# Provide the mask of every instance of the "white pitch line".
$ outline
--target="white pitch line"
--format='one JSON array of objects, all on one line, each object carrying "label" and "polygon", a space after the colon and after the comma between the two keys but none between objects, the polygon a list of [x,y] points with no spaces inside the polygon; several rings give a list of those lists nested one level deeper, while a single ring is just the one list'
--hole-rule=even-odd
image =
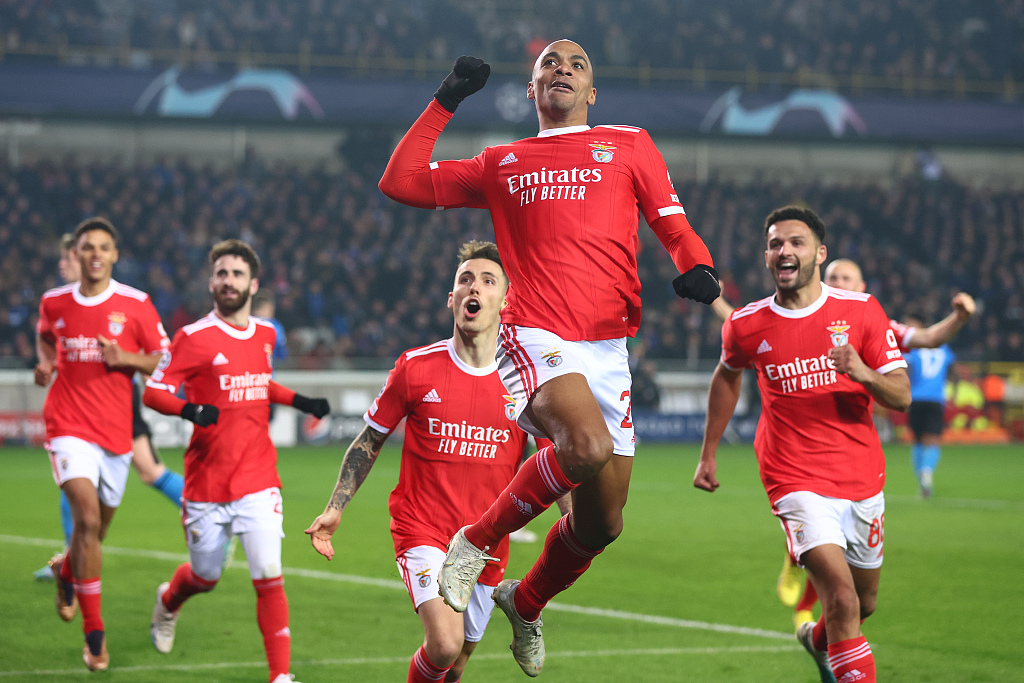
[{"label": "white pitch line", "polygon": [[[635,649],[549,652],[551,658],[582,658],[605,657],[702,655],[757,653],[784,653],[801,651],[800,646],[740,646],[736,647],[714,647]],[[183,665],[157,665],[112,667],[108,670],[112,673],[159,672],[180,671],[184,672],[244,668],[266,668],[266,661],[248,662],[220,662]],[[395,657],[304,660],[291,662],[295,668],[308,667],[347,666],[385,664],[403,664],[409,661],[409,656]],[[55,670],[0,671],[0,678],[8,677],[86,675],[92,673],[82,668]],[[496,660],[509,658],[507,653],[474,654],[473,660]]]},{"label": "white pitch line", "polygon": [[[725,633],[791,641],[794,637],[791,633],[653,615],[551,602],[544,609],[636,622]],[[326,571],[284,567],[284,575],[358,584],[405,591],[404,583],[399,581],[335,573]],[[188,555],[169,552],[104,546],[103,552],[112,555],[116,555],[183,562],[189,560]],[[0,543],[53,547],[60,546],[60,541],[5,535],[0,535]],[[244,568],[248,566],[245,562],[231,561],[228,566],[234,568]]]}]

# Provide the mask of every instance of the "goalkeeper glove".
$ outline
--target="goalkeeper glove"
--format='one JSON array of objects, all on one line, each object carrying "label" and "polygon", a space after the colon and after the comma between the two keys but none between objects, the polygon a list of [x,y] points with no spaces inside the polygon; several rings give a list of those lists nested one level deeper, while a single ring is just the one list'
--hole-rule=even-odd
[{"label": "goalkeeper glove", "polygon": [[199,427],[204,427],[216,424],[219,417],[219,409],[215,406],[207,404],[202,404],[186,403],[180,413],[181,417],[194,423]]},{"label": "goalkeeper glove", "polygon": [[483,88],[490,73],[490,66],[481,59],[470,56],[461,56],[456,61],[452,71],[444,80],[433,96],[448,111],[454,113],[459,104],[467,97]]},{"label": "goalkeeper glove", "polygon": [[699,264],[673,280],[673,286],[677,295],[682,298],[688,298],[709,305],[722,294],[719,282],[719,276],[713,267],[702,264]]},{"label": "goalkeeper glove", "polygon": [[323,417],[330,413],[330,405],[326,398],[310,398],[296,393],[291,405],[300,411],[314,415],[318,419]]}]

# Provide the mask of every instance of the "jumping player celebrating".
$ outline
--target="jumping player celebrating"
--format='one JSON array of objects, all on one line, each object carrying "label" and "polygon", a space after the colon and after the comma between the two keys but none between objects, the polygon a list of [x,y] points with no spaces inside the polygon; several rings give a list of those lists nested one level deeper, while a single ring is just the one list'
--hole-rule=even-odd
[{"label": "jumping player celebrating", "polygon": [[[71,621],[80,605],[86,642],[82,657],[89,670],[106,670],[109,664],[101,606],[101,544],[124,494],[132,451],[132,378],[136,371],[153,372],[168,341],[158,315],[147,294],[112,280],[112,269],[118,258],[116,228],[104,218],[92,218],[81,223],[74,232],[74,243],[80,266],[79,281],[47,291],[41,299],[37,337],[38,363],[35,369],[35,383],[47,387],[56,371],[57,376],[44,405],[47,442],[54,477],[71,505],[73,528],[66,555],[51,561],[57,588],[57,611],[62,620]],[[96,406],[103,406],[103,420],[96,418]]]},{"label": "jumping player celebrating", "polygon": [[[288,608],[281,571],[282,503],[275,448],[269,437],[269,403],[287,404],[321,418],[329,412],[327,400],[306,398],[270,380],[276,331],[270,323],[250,316],[251,297],[258,289],[259,258],[249,245],[234,239],[215,244],[208,257],[214,269],[209,285],[215,304],[212,313],[179,331],[147,384],[143,402],[162,413],[181,416],[197,425],[184,457],[185,478],[182,513],[190,561],[179,566],[170,581],[158,587],[150,631],[155,649],[168,654],[173,647],[177,617],[182,604],[193,595],[212,590],[222,574],[225,546],[235,534],[244,550],[257,596],[257,612],[272,683],[290,682],[290,638]],[[183,384],[186,401],[173,395]]]},{"label": "jumping player celebrating", "polygon": [[776,284],[776,295],[735,310],[723,325],[723,355],[711,381],[705,437],[693,485],[711,492],[717,489],[716,450],[738,400],[743,368],[753,367],[757,372],[763,410],[754,444],[760,471],[774,514],[780,518],[792,556],[804,565],[823,603],[822,620],[802,624],[797,637],[815,659],[822,681],[853,680],[872,683],[876,680],[874,659],[859,624],[874,611],[883,553],[885,459],[871,417],[872,401],[904,412],[910,404],[910,388],[899,344],[880,305],[870,295],[834,289],[820,282],[820,266],[826,258],[824,223],[812,210],[787,206],[770,214],[765,221],[766,264]]},{"label": "jumping player celebrating", "polygon": [[636,262],[638,207],[683,274],[674,283],[678,295],[711,304],[721,291],[708,249],[689,225],[662,158],[646,130],[628,126],[587,126],[588,107],[596,101],[592,63],[579,44],[563,39],[546,47],[536,61],[526,97],[535,101],[540,130],[539,136],[487,149],[472,159],[430,163],[433,146],[461,100],[483,88],[491,68],[476,57],[460,57],[428,107],[398,145],[379,184],[382,191],[396,201],[423,208],[488,207],[510,284],[502,321],[497,359],[502,382],[515,402],[515,417],[525,430],[555,442],[531,457],[480,520],[454,536],[438,581],[442,596],[456,611],[465,611],[489,551],[570,490],[574,509],[551,529],[539,560],[522,581],[503,580],[493,596],[513,624],[513,654],[527,675],[536,676],[544,664],[540,611],[550,599],[573,583],[601,550],[620,534],[634,451],[633,426],[630,419],[630,379],[625,339],[637,332],[641,310]]},{"label": "jumping player celebrating", "polygon": [[330,540],[349,501],[366,478],[385,440],[403,418],[407,418],[399,481],[390,498],[391,527],[398,566],[424,630],[424,641],[411,660],[407,682],[459,681],[468,658],[483,635],[494,606],[491,594],[503,575],[508,557],[508,541],[500,542],[493,552],[497,563],[489,564],[475,585],[466,614],[455,613],[438,596],[437,575],[443,561],[448,540],[463,526],[479,517],[512,478],[528,437],[514,422],[513,405],[500,381],[494,356],[500,317],[508,284],[495,244],[472,241],[462,246],[454,286],[447,302],[455,317],[453,337],[400,355],[383,389],[364,417],[367,426],[346,452],[336,488],[323,514],[307,530],[315,549],[330,560],[334,553]]}]

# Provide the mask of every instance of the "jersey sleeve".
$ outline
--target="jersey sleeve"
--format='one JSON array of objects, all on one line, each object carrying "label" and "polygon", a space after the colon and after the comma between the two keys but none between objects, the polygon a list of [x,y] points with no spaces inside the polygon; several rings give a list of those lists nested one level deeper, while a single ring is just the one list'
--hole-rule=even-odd
[{"label": "jersey sleeve", "polygon": [[470,159],[432,162],[430,166],[436,202],[439,208],[488,208],[483,186],[484,182],[485,151]]},{"label": "jersey sleeve", "polygon": [[680,272],[686,272],[700,263],[713,267],[713,261],[705,243],[689,224],[663,158],[647,132],[641,129],[638,134],[638,141],[634,156],[634,181],[638,203],[645,219],[671,256],[674,263]]},{"label": "jersey sleeve", "polygon": [[869,297],[865,303],[866,308],[863,323],[863,337],[861,341],[862,347],[857,350],[865,364],[880,373],[885,374],[899,368],[907,368],[907,363],[903,356],[896,332],[892,326],[892,322],[874,297]]},{"label": "jersey sleeve", "polygon": [[55,337],[53,330],[53,324],[48,308],[49,298],[44,297],[40,302],[39,309],[39,315],[37,325],[37,334],[42,338],[50,342],[55,342]]},{"label": "jersey sleeve", "polygon": [[170,344],[166,331],[151,300],[147,297],[139,307],[136,323],[140,350],[145,353],[159,353],[168,348]]},{"label": "jersey sleeve", "polygon": [[751,368],[751,358],[743,349],[737,338],[733,322],[731,315],[725,321],[722,328],[722,346],[721,363],[727,368],[731,370],[737,370]]},{"label": "jersey sleeve", "polygon": [[402,354],[388,376],[383,388],[364,415],[364,420],[369,426],[382,433],[389,435],[409,412],[408,387],[407,376],[408,368],[406,354]]},{"label": "jersey sleeve", "polygon": [[911,350],[910,341],[914,334],[915,328],[903,324],[890,318],[888,326],[892,329],[899,344],[899,347],[902,352],[908,352]]},{"label": "jersey sleeve", "polygon": [[183,382],[193,376],[203,366],[203,360],[196,349],[194,340],[182,330],[178,332],[168,348],[164,350],[162,358],[154,371],[146,383],[147,388],[160,389],[175,394]]},{"label": "jersey sleeve", "polygon": [[634,180],[638,203],[643,214],[649,225],[653,225],[658,218],[676,214],[685,215],[685,211],[672,184],[669,172],[661,154],[657,149],[647,131],[641,129],[638,134],[636,148],[634,152]]}]

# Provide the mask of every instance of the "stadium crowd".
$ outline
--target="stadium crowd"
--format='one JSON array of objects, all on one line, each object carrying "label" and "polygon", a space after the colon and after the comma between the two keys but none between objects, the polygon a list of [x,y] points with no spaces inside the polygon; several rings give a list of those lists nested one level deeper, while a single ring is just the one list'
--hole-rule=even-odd
[{"label": "stadium crowd", "polygon": [[[170,159],[134,168],[115,162],[81,162],[71,158],[0,167],[0,359],[10,367],[34,365],[33,331],[39,297],[57,282],[58,237],[87,216],[106,215],[123,233],[115,278],[149,292],[170,334],[208,312],[206,253],[215,241],[236,236],[255,246],[266,264],[260,283],[276,295],[277,316],[289,332],[289,345],[299,367],[352,363],[361,358],[393,359],[406,348],[429,343],[451,334],[450,315],[444,306],[450,286],[453,248],[467,239],[494,239],[487,213],[470,210],[431,212],[403,207],[384,198],[375,187],[381,169],[332,171],[263,166],[256,158],[227,171]],[[763,217],[774,207],[800,200],[819,211],[830,230],[829,255],[850,257],[862,264],[867,285],[894,317],[913,304],[932,322],[948,314],[951,294],[962,289],[978,297],[981,310],[953,343],[962,360],[1015,360],[1024,356],[1024,194],[976,190],[948,179],[930,182],[914,178],[889,187],[802,185],[675,180],[688,216],[709,247],[724,278],[726,299],[737,304],[765,297],[772,289],[762,261],[761,234]],[[719,325],[707,307],[678,299],[671,289],[675,268],[651,231],[642,227],[639,271],[644,288],[644,319],[638,339],[650,359],[715,360],[720,350]]]},{"label": "stadium crowd", "polygon": [[459,54],[481,54],[493,61],[514,63],[529,59],[549,40],[569,34],[590,47],[593,58],[604,65],[631,66],[644,62],[652,66],[780,73],[812,72],[819,75],[990,80],[1024,79],[1024,6],[1017,0],[856,0],[774,0],[760,4],[731,0],[713,3],[659,0],[646,3],[572,0],[547,7],[533,3],[473,3],[471,12],[458,0],[381,0],[371,3],[348,0],[315,0],[293,3],[276,0],[144,0],[137,2],[54,0],[0,1],[0,35],[8,52],[16,53],[21,45],[100,47],[129,45],[142,56],[148,50],[189,50],[193,61],[213,66],[210,54],[244,51],[293,54],[307,49],[311,54],[375,59],[423,57],[446,61]]}]

